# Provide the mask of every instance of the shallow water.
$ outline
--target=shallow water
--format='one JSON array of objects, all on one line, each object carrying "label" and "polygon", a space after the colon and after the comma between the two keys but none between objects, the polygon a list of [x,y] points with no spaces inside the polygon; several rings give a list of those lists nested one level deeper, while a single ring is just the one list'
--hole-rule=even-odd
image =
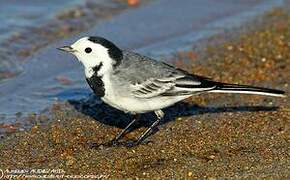
[{"label": "shallow water", "polygon": [[51,0],[47,1],[43,0],[8,0],[10,1],[4,0],[0,0],[0,20],[1,24],[0,29],[0,42],[7,38],[16,33],[27,28],[31,28],[37,26],[37,24],[47,20],[58,12],[69,7],[71,7],[82,1],[80,0],[64,0],[60,2],[59,0]]},{"label": "shallow water", "polygon": [[8,1],[4,0],[0,0],[0,20],[1,24],[0,29],[0,82],[7,78],[13,77],[22,72],[23,68],[22,67],[24,61],[20,51],[24,51],[30,47],[35,47],[39,44],[44,43],[42,39],[39,39],[40,43],[37,43],[37,39],[39,38],[35,32],[36,28],[40,28],[42,26],[46,23],[52,20],[58,14],[84,2],[80,0],[65,0],[60,3],[59,1],[55,0],[46,1],[42,0],[24,0],[20,1],[16,0],[12,0]]},{"label": "shallow water", "polygon": [[[266,2],[261,0],[249,1],[242,0],[233,2],[226,0],[219,1],[218,5],[214,0],[190,1],[192,0],[174,1],[159,0],[146,6],[127,11],[119,15],[105,21],[89,31],[63,41],[53,44],[30,57],[24,67],[24,73],[1,84],[0,85],[0,116],[0,123],[15,122],[15,113],[20,112],[26,114],[32,112],[39,112],[55,102],[86,97],[91,92],[85,82],[83,71],[78,63],[72,56],[59,52],[54,48],[71,43],[81,36],[94,35],[100,35],[112,40],[122,48],[131,49],[154,57],[167,56],[176,51],[192,47],[193,43],[241,25],[257,15],[261,14],[265,11],[283,4],[283,0],[270,0]],[[64,79],[70,83],[66,84],[63,83],[58,79]]]}]

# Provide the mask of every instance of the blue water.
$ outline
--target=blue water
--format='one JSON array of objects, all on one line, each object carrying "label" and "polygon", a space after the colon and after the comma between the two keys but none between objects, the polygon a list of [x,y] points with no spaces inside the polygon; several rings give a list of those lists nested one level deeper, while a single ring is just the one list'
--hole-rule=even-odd
[{"label": "blue water", "polygon": [[83,0],[61,0],[63,1],[55,0],[0,0],[0,20],[1,24],[0,29],[0,42],[6,39],[12,35],[24,30],[28,28],[31,28],[36,26],[40,23],[44,22],[48,19],[54,17],[54,15],[61,11],[77,4]]}]

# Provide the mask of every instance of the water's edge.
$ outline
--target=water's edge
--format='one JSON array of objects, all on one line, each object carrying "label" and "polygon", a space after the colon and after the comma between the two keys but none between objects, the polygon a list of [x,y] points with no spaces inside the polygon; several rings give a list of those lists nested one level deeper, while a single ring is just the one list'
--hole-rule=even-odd
[{"label": "water's edge", "polygon": [[[235,4],[221,1],[220,6],[224,8],[224,12],[222,14],[219,9],[209,9],[211,1],[202,1],[195,4],[199,7],[194,12],[191,0],[186,0],[182,3],[178,2],[171,2],[169,3],[165,0],[160,0],[149,5],[128,11],[108,21],[104,22],[87,32],[82,33],[76,37],[54,44],[42,50],[38,53],[30,57],[24,67],[26,72],[15,78],[0,84],[0,123],[12,123],[16,121],[16,114],[20,112],[25,115],[34,112],[39,112],[56,102],[87,97],[90,91],[85,83],[83,75],[83,71],[77,61],[73,61],[71,56],[57,52],[55,48],[62,45],[70,43],[77,39],[78,37],[90,34],[95,34],[109,38],[124,48],[129,49],[157,58],[168,56],[175,51],[190,49],[192,45],[202,40],[226,31],[237,28],[257,16],[274,7],[283,6],[283,0],[274,0],[265,2],[247,3],[240,2]],[[67,77],[71,83],[67,85],[61,83],[56,79],[59,77]],[[156,21],[161,23],[150,26],[152,21]],[[172,17],[164,17],[164,14],[171,14]],[[148,14],[148,10],[156,13]],[[140,22],[140,18],[143,18],[143,22]]]}]

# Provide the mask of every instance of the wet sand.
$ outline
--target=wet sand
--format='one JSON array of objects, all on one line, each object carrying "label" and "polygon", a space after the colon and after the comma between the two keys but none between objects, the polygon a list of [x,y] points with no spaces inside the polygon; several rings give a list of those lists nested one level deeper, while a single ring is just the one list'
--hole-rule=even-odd
[{"label": "wet sand", "polygon": [[[34,118],[30,120],[36,124],[28,131],[15,133],[3,138],[0,145],[0,169],[25,169],[29,168],[58,169],[63,169],[66,174],[93,174],[108,178],[138,177],[143,178],[200,178],[215,179],[221,177],[255,178],[267,177],[284,179],[290,176],[290,126],[289,98],[276,98],[246,95],[232,95],[213,94],[197,96],[166,110],[167,116],[157,132],[148,138],[142,145],[128,148],[127,143],[137,138],[140,133],[151,123],[154,117],[150,114],[144,116],[134,131],[126,135],[121,144],[112,147],[101,145],[112,139],[125,125],[129,121],[129,117],[95,100],[72,101],[65,104],[56,104],[51,108],[52,116],[49,124],[43,125],[40,118]],[[260,26],[249,31],[237,33],[236,38],[221,37],[223,42],[213,46],[209,44],[202,54],[196,51],[180,52],[172,59],[177,65],[200,75],[211,77],[215,80],[227,82],[279,88],[289,92],[290,36],[290,15],[280,9],[266,14],[259,22]]]}]

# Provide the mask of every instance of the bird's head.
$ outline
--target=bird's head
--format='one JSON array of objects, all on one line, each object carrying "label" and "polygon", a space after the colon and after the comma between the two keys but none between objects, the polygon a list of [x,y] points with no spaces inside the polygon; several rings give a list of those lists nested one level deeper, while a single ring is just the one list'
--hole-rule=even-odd
[{"label": "bird's head", "polygon": [[98,74],[101,75],[109,71],[113,68],[119,64],[123,57],[123,54],[121,49],[120,49],[115,45],[111,42],[101,37],[83,37],[72,44],[72,45],[68,46],[64,46],[58,49],[72,54],[77,57],[78,60],[84,65],[86,72],[86,76],[90,76],[95,72],[93,71],[97,68],[98,70]]}]

